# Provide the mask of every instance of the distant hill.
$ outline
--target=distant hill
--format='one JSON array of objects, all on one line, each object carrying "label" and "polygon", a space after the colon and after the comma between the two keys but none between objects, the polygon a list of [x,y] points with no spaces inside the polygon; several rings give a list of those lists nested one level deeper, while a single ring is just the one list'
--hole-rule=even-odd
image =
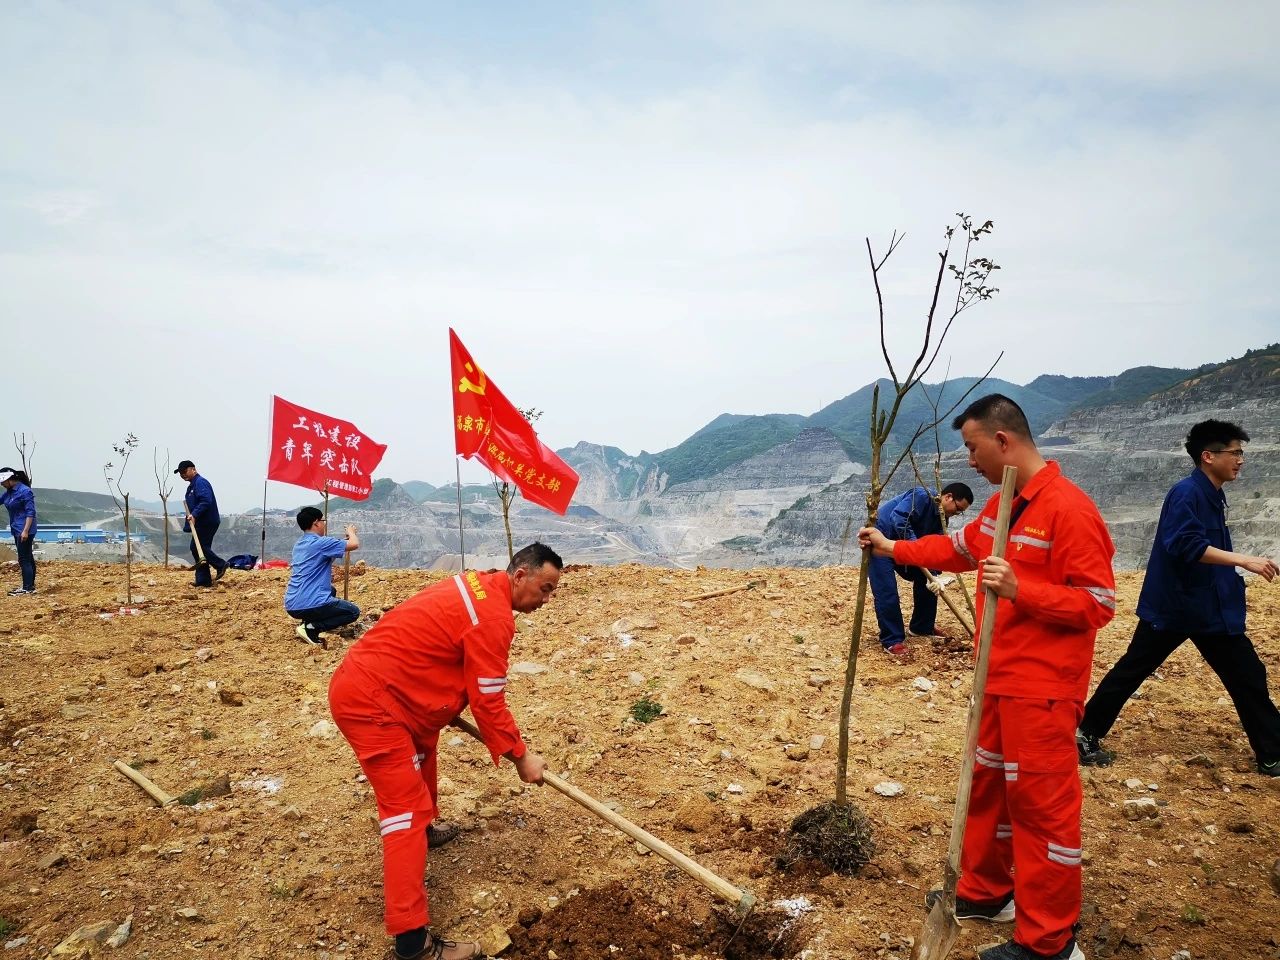
[{"label": "distant hill", "polygon": [[[790,413],[758,415],[720,414],[679,444],[657,453],[630,454],[618,447],[584,442],[557,452],[582,473],[584,480],[574,503],[590,504],[652,496],[665,488],[708,479],[801,436],[807,429],[826,428],[839,440],[852,463],[869,462],[867,427],[872,392],[878,383],[883,404],[892,394],[892,383],[883,379],[862,387],[808,416]],[[996,377],[983,382],[969,398],[991,391],[1006,393],[1024,408],[1037,435],[1077,411],[1140,404],[1155,396],[1238,389],[1280,391],[1280,344],[1271,344],[1238,358],[1190,369],[1141,366],[1110,376],[1074,377],[1044,373],[1023,386]],[[117,513],[109,495],[37,487],[39,514],[46,523],[88,523],[104,521]],[[370,499],[361,503],[341,499],[343,509],[372,510],[456,502],[456,486],[381,478],[376,480]],[[902,445],[917,427],[934,419],[929,397],[938,402],[939,412],[945,412],[976,382],[974,378],[959,378],[913,390],[901,406],[891,445]],[[462,490],[466,503],[491,503],[497,500],[491,484],[468,484]],[[943,449],[955,449],[960,438],[944,423],[940,430]],[[159,502],[135,501],[140,510],[160,511]],[[179,484],[170,507],[180,502],[182,488]]]},{"label": "distant hill", "polygon": [[[804,430],[809,419],[799,415],[772,414],[735,418],[730,415],[722,416],[680,444],[654,456],[669,478],[669,485],[705,478],[797,437]],[[725,422],[713,427],[719,420]]]},{"label": "distant hill", "polygon": [[[111,495],[36,486],[33,490],[36,499],[39,521],[46,524],[83,524],[106,520],[119,514]],[[152,502],[134,498],[131,494],[130,501],[131,510],[160,512],[162,504],[158,501]],[[169,501],[171,513],[181,501],[181,486]]]}]

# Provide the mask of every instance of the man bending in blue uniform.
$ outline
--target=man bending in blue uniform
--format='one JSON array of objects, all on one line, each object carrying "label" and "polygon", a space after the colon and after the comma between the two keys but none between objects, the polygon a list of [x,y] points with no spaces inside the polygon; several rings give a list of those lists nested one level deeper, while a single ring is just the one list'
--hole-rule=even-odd
[{"label": "man bending in blue uniform", "polygon": [[292,617],[301,621],[296,630],[298,637],[308,644],[321,644],[320,634],[354,622],[360,615],[359,606],[337,597],[332,581],[333,562],[360,548],[355,526],[346,526],[346,541],[326,535],[327,523],[321,511],[314,507],[304,507],[297,515],[298,525],[304,532],[293,548],[290,577],[284,598],[285,611]]},{"label": "man bending in blue uniform", "polygon": [[[929,590],[926,576],[920,568],[894,565],[890,557],[871,557],[869,575],[882,646],[889,654],[899,657],[906,655],[904,624],[894,573],[913,584],[913,610],[909,631],[916,636],[934,636],[938,596]],[[918,486],[882,504],[877,513],[876,528],[891,540],[914,540],[923,536],[942,533],[944,528],[938,507],[940,501],[943,512],[948,519],[965,511],[973,503],[973,493],[965,483],[953,483],[944,487],[938,500],[928,487]]]},{"label": "man bending in blue uniform", "polygon": [[1076,736],[1080,763],[1106,767],[1115,756],[1101,744],[1128,699],[1188,637],[1221,680],[1233,702],[1255,756],[1259,773],[1280,777],[1280,712],[1269,696],[1266,670],[1245,631],[1245,586],[1236,566],[1272,581],[1280,570],[1271,558],[1233,553],[1223,484],[1236,480],[1242,467],[1248,434],[1236,424],[1208,419],[1192,426],[1184,446],[1197,468],[1171,488],[1164,500],[1137,608],[1139,622],[1127,651],[1104,677],[1087,704]]}]

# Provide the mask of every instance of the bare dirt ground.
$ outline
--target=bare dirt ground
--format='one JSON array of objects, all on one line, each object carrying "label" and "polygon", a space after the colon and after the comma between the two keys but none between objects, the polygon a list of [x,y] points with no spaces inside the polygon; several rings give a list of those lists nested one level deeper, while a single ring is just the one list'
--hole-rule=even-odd
[{"label": "bare dirt ground", "polygon": [[[779,871],[775,858],[791,818],[832,796],[836,723],[856,570],[674,571],[619,565],[569,571],[554,602],[520,621],[508,698],[530,742],[572,782],[757,897],[761,907],[740,932],[710,892],[550,788],[524,787],[463,736],[442,738],[442,815],[466,828],[458,842],[433,854],[427,875],[435,927],[463,937],[512,939],[504,958],[906,958],[922,917],[921,895],[938,880],[949,830],[969,677],[968,656],[917,640],[911,663],[890,662],[868,635],[855,699],[851,797],[874,821],[879,853],[859,877]],[[148,565],[135,574],[135,614],[123,614],[123,569],[70,561],[41,567],[39,595],[0,603],[0,936],[7,958],[43,957],[83,924],[133,922],[118,957],[382,957],[380,857],[372,797],[348,748],[327,722],[326,685],[349,640],[325,650],[302,645],[280,606],[286,572],[233,572],[211,592],[189,588],[190,573]],[[1280,781],[1258,776],[1231,705],[1188,644],[1127,708],[1108,743],[1121,754],[1115,767],[1085,773],[1085,908],[1080,941],[1088,956],[1167,960],[1183,949],[1193,958],[1280,957]],[[1250,632],[1273,678],[1280,675],[1280,586],[1249,583]],[[352,599],[371,615],[402,600],[434,579],[420,571],[369,571],[352,581]],[[173,795],[227,776],[230,794],[162,810],[110,765],[115,758],[133,765]],[[1133,628],[1138,576],[1121,577],[1121,614],[1100,638],[1094,680],[1121,654]],[[681,598],[754,579],[768,581],[758,589],[694,603]],[[1155,819],[1126,820],[1122,801],[1145,796],[1159,804]],[[1000,937],[988,929],[967,932],[954,957]],[[630,718],[642,697],[664,711],[648,724]],[[904,785],[901,796],[883,797],[872,788],[888,780]]]}]

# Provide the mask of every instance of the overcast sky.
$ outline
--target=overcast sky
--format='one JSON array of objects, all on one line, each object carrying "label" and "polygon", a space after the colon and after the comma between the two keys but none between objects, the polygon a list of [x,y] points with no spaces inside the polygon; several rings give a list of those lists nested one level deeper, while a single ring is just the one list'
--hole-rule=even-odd
[{"label": "overcast sky", "polygon": [[[443,483],[453,478],[447,336],[450,325],[515,404],[542,408],[541,435],[554,448],[585,440],[652,452],[675,444],[720,413],[812,412],[882,374],[864,237],[881,249],[895,228],[908,234],[885,279],[897,355],[909,353],[926,307],[943,228],[961,209],[997,225],[980,250],[1000,262],[998,299],[964,316],[948,351],[953,374],[976,374],[1003,348],[999,376],[1023,383],[1039,374],[1106,375],[1140,364],[1194,367],[1280,338],[1275,276],[1280,15],[1274,3],[1232,3],[1229,17],[1198,4],[819,3],[227,3],[6,3],[0,10],[0,318],[8,394],[0,427],[35,435],[37,485],[103,491],[101,466],[128,430],[143,441],[124,486],[155,500],[151,448],[196,461],[228,510],[261,502],[270,394],[347,419],[390,448],[378,475]],[[305,502],[303,490],[272,483],[271,505]]]}]

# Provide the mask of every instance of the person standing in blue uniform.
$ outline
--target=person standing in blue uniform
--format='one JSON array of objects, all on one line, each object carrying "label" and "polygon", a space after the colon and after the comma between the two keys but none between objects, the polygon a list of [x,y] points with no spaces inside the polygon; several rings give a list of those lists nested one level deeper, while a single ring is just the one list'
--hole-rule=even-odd
[{"label": "person standing in blue uniform", "polygon": [[[220,524],[220,517],[213,489],[209,481],[198,473],[193,462],[189,460],[182,460],[175,471],[188,485],[184,498],[186,517],[183,528],[183,532],[192,532],[193,523],[195,532],[189,549],[196,563],[194,585],[198,587],[212,587],[213,580],[209,571],[213,570],[217,580],[222,579],[228,568],[227,562],[216,555],[213,549],[213,540]],[[198,537],[207,565],[200,564],[195,537]]]},{"label": "person standing in blue uniform", "polygon": [[[934,636],[938,597],[929,589],[927,577],[919,567],[895,566],[891,557],[873,556],[870,561],[869,576],[882,646],[891,655],[900,657],[906,654],[904,622],[894,573],[913,584],[913,609],[909,632],[918,636]],[[964,483],[952,483],[943,488],[939,500],[928,487],[918,486],[882,504],[877,512],[876,528],[891,540],[914,540],[924,536],[942,533],[944,528],[938,509],[939,502],[947,519],[965,511],[973,502],[973,491]]]},{"label": "person standing in blue uniform", "polygon": [[284,608],[290,616],[301,621],[295,631],[301,640],[310,644],[321,644],[320,634],[354,622],[360,615],[360,608],[353,603],[337,598],[332,582],[332,564],[360,546],[355,526],[346,526],[346,541],[327,535],[327,521],[319,509],[307,506],[298,513],[296,519],[303,533],[293,548],[290,577],[284,598]]},{"label": "person standing in blue uniform", "polygon": [[15,544],[21,575],[21,586],[8,592],[9,597],[36,594],[35,580],[36,566],[34,558],[34,541],[37,530],[37,518],[34,494],[30,487],[30,480],[24,471],[6,467],[0,470],[0,485],[5,490],[0,496],[0,502],[7,508],[10,519],[10,528]]},{"label": "person standing in blue uniform", "polygon": [[1245,586],[1236,566],[1272,582],[1280,571],[1274,560],[1234,552],[1227,522],[1227,502],[1222,486],[1237,479],[1244,463],[1244,448],[1250,436],[1236,424],[1211,419],[1193,425],[1184,445],[1197,468],[1170,489],[1164,500],[1137,608],[1139,622],[1127,651],[1105,676],[1089,700],[1077,733],[1077,749],[1081,764],[1107,766],[1115,756],[1101,745],[1129,697],[1187,638],[1191,640],[1229,693],[1255,756],[1259,773],[1280,777],[1280,713],[1269,694],[1265,668],[1245,631]]}]

